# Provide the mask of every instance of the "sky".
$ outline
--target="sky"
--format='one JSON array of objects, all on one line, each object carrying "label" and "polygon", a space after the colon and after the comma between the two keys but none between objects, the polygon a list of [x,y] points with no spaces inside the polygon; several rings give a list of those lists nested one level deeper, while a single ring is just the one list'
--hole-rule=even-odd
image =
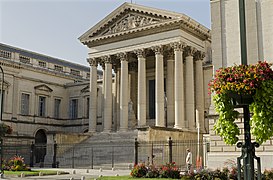
[{"label": "sky", "polygon": [[0,0],[0,42],[3,43],[20,48],[76,63],[88,66],[86,59],[88,55],[88,48],[79,42],[78,38],[89,29],[125,2],[130,2],[146,6],[172,11],[185,14],[189,16],[210,29],[210,0]]}]

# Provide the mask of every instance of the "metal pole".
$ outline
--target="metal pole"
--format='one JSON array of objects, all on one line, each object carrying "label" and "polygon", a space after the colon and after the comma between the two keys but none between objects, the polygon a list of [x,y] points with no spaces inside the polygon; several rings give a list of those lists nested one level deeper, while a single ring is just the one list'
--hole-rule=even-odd
[{"label": "metal pole", "polygon": [[170,136],[169,138],[169,142],[168,140],[169,146],[169,163],[170,163],[174,162],[172,160],[172,140]]},{"label": "metal pole", "polygon": [[243,0],[239,0],[239,11],[240,27],[240,34],[241,50],[241,62],[243,65],[247,65],[247,50],[246,35],[246,31],[245,14],[245,1]]},{"label": "metal pole", "polygon": [[137,165],[138,163],[138,144],[139,144],[137,140],[137,138],[135,138],[135,160],[134,165]]},{"label": "metal pole", "polygon": [[[2,122],[3,106],[3,93],[4,77],[4,72],[2,66],[0,66],[0,67],[2,74],[1,92],[1,94],[0,99],[1,97],[0,104],[0,124],[4,122]],[[3,140],[1,136],[0,138],[0,144],[1,148],[0,157],[0,178],[2,178],[4,174],[3,168],[2,167],[3,151]]]}]

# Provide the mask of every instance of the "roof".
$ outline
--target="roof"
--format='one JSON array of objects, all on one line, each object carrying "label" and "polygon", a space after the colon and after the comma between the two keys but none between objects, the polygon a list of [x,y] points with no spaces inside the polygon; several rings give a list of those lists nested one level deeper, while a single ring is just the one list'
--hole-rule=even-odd
[{"label": "roof", "polygon": [[[176,22],[180,23],[205,36],[210,37],[210,30],[201,24],[184,14],[175,12],[158,9],[148,7],[140,5],[129,3],[126,2],[112,12],[90,29],[81,36],[79,38],[80,41],[85,44],[88,42],[108,38],[110,38],[114,36],[137,32],[139,29],[143,30],[151,28],[158,28],[160,24],[172,24]],[[149,20],[149,22],[143,23],[143,25],[134,26],[128,27],[129,18],[137,18],[140,17],[146,21]],[[123,20],[127,20],[124,23],[127,23],[125,28],[118,31],[112,31],[119,25],[123,26]],[[134,15],[136,17],[130,17]]]},{"label": "roof", "polygon": [[19,53],[20,55],[32,58],[43,61],[50,63],[51,63],[63,66],[70,67],[70,68],[84,71],[88,71],[91,69],[87,66],[81,65],[57,58],[52,57],[48,56],[33,52],[26,50],[11,46],[1,43],[0,44],[0,49],[6,51]]}]

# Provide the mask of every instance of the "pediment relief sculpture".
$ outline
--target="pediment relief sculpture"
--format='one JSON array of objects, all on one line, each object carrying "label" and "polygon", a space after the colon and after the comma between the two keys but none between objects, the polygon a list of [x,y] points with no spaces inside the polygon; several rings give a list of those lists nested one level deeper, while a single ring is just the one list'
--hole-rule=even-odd
[{"label": "pediment relief sculpture", "polygon": [[116,33],[129,30],[140,27],[154,24],[163,21],[162,19],[146,16],[143,15],[130,13],[130,14],[125,15],[125,16],[114,23],[115,24],[110,25],[108,29],[104,31],[101,35],[107,35]]},{"label": "pediment relief sculpture", "polygon": [[53,90],[48,86],[44,84],[36,86],[33,88],[36,90],[48,92],[52,92]]}]

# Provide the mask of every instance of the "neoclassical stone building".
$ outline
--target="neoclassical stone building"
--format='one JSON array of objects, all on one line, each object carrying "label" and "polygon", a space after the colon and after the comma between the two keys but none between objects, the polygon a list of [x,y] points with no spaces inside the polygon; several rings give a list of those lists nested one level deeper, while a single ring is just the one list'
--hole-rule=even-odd
[{"label": "neoclassical stone building", "polygon": [[[212,59],[214,71],[222,67],[231,66],[235,64],[241,64],[239,17],[239,4],[238,0],[211,0],[212,35]],[[246,25],[247,51],[248,63],[255,63],[259,60],[264,60],[273,63],[273,16],[273,0],[245,0],[246,14]],[[219,136],[217,136],[213,130],[213,126],[217,117],[215,114],[214,108],[212,105],[209,112],[210,126],[210,152],[208,155],[208,167],[213,168],[222,167],[227,159],[231,159],[235,160],[241,153],[241,149],[234,146],[226,145]],[[273,140],[268,140],[259,147],[256,151],[256,155],[261,157],[262,167],[264,169],[269,169],[273,167],[272,163],[273,159],[272,153],[273,151]],[[238,124],[241,129],[241,133],[243,133],[243,120],[242,118],[238,120]],[[241,142],[243,139],[243,134],[240,137]]]},{"label": "neoclassical stone building", "polygon": [[[0,64],[4,72],[3,97],[3,114],[2,121],[12,127],[13,131],[12,135],[7,135],[4,139],[4,144],[20,144],[24,145],[33,143],[36,144],[52,144],[56,140],[53,136],[57,133],[83,133],[88,130],[89,102],[89,73],[90,71],[88,67],[29,51],[0,43]],[[44,158],[44,154],[39,154],[39,158],[35,157],[37,162]],[[97,79],[101,79],[102,74],[99,70]],[[2,83],[2,72],[1,74],[1,85]]]},{"label": "neoclassical stone building", "polygon": [[[211,50],[210,46],[211,40],[210,30],[186,15],[147,7],[135,4],[124,3],[86,32],[78,39],[89,48],[88,61],[90,64],[90,103],[89,132],[96,132],[98,119],[97,94],[97,68],[100,64],[103,68],[103,85],[102,92],[104,101],[103,104],[103,132],[117,131],[121,132],[143,127],[147,126],[166,127],[177,129],[186,132],[195,132],[199,124],[201,133],[208,133],[208,127],[204,117],[209,108],[210,99],[207,95],[206,85],[211,77],[212,73],[212,69],[210,65],[211,59]],[[115,72],[115,80],[114,87],[112,84],[112,71]]]}]

